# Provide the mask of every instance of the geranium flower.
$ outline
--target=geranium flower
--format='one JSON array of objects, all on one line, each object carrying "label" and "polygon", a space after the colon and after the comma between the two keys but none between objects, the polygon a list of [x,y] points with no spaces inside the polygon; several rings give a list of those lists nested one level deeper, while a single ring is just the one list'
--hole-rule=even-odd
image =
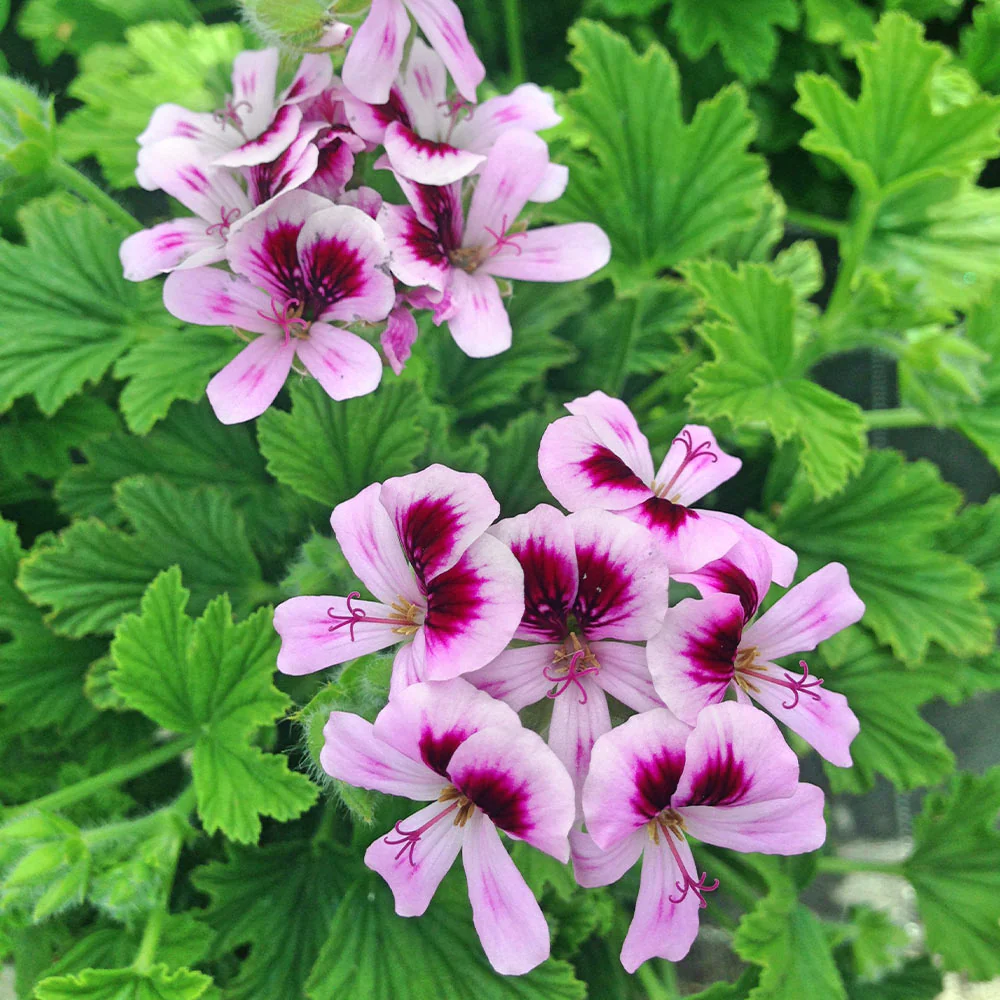
[{"label": "geranium flower", "polygon": [[734,515],[689,506],[740,471],[742,461],[721,451],[709,427],[687,424],[676,437],[656,474],[648,442],[626,404],[598,390],[565,405],[572,415],[553,422],[544,432],[539,451],[539,470],[548,490],[570,511],[593,507],[614,511],[649,528],[659,540],[672,574],[692,571],[723,555],[743,537],[752,537],[767,548],[776,581],[786,586],[793,577],[798,559],[792,551]]},{"label": "geranium flower", "polygon": [[337,79],[316,97],[302,103],[303,130],[317,128],[314,142],[318,151],[318,160],[315,172],[302,187],[335,201],[343,196],[347,184],[353,177],[356,155],[368,149],[364,138],[355,133],[348,122],[345,101],[350,96]]},{"label": "geranium flower", "polygon": [[373,0],[369,14],[357,32],[348,50],[342,72],[345,85],[360,100],[373,104],[385,104],[389,98],[390,90],[402,64],[406,43],[410,34],[410,14],[449,70],[459,91],[467,101],[475,102],[477,85],[485,78],[485,69],[469,42],[460,10],[452,0]]},{"label": "geranium flower", "polygon": [[367,394],[378,386],[384,367],[376,349],[364,339],[332,323],[383,320],[392,308],[396,297],[392,280],[384,271],[388,251],[381,229],[369,216],[355,208],[335,205],[313,194],[297,190],[274,200],[264,211],[229,235],[226,255],[235,276],[211,267],[172,272],[164,287],[164,304],[172,314],[189,323],[232,326],[259,335],[209,383],[208,396],[218,418],[226,425],[251,419],[266,410],[282,387],[296,356],[332,398],[339,400]]},{"label": "geranium flower", "polygon": [[379,217],[392,251],[391,270],[402,282],[413,287],[428,286],[442,296],[434,319],[439,323],[447,320],[456,343],[469,357],[489,357],[510,348],[512,328],[495,278],[558,282],[581,279],[601,269],[610,258],[610,244],[604,232],[594,224],[582,223],[546,227],[526,231],[516,225],[516,218],[545,176],[549,161],[546,143],[531,132],[515,129],[498,136],[473,193],[467,220],[463,216],[460,184],[437,187],[415,185],[399,179],[411,207],[384,205]]},{"label": "geranium flower", "polygon": [[370,486],[333,510],[331,525],[349,565],[378,601],[361,600],[357,591],[346,597],[297,597],[283,603],[275,610],[275,627],[283,639],[277,662],[282,673],[305,674],[401,643],[395,659],[392,682],[394,691],[421,680],[446,680],[476,669],[492,660],[511,640],[524,610],[522,570],[507,546],[485,533],[501,509],[485,481],[478,475],[457,472],[434,464],[423,471]]},{"label": "geranium flower", "polygon": [[752,707],[729,703],[706,708],[693,731],[664,708],[635,716],[597,741],[583,795],[587,833],[571,833],[574,871],[580,885],[590,887],[615,883],[643,856],[640,887],[633,918],[621,952],[622,964],[631,973],[653,956],[676,962],[685,956],[698,932],[699,910],[707,905],[704,894],[718,888],[718,879],[709,884],[707,872],[699,876],[685,834],[710,844],[737,851],[789,855],[813,851],[824,843],[823,792],[816,786],[799,782],[799,763],[772,720]]},{"label": "geranium flower", "polygon": [[667,610],[668,576],[665,565],[655,558],[654,542],[647,531],[624,519],[594,509],[567,516],[546,504],[526,514],[499,522],[490,532],[510,547],[524,571],[524,615],[513,638],[529,644],[506,650],[487,666],[466,679],[518,711],[548,696],[554,701],[548,743],[573,777],[579,795],[588,769],[593,741],[612,728],[606,692],[639,712],[662,704],[654,692],[645,659],[644,641],[657,631]]},{"label": "geranium flower", "polygon": [[[298,137],[303,118],[299,103],[315,97],[332,82],[332,62],[327,54],[305,55],[291,83],[281,95],[275,96],[279,54],[276,48],[240,53],[234,60],[232,76],[232,93],[215,113],[197,113],[173,104],[160,105],[154,112],[146,129],[138,138],[139,146],[150,147],[172,137],[187,138],[197,143],[205,160],[218,166],[243,167],[272,161]],[[145,188],[151,183],[141,163],[136,177]]]},{"label": "geranium flower", "polygon": [[[448,98],[446,69],[439,56],[418,39],[414,42],[406,67],[384,105],[369,105],[356,99],[346,98],[347,115],[354,130],[368,142],[383,145],[394,173],[418,184],[441,185],[455,182],[481,168],[500,134],[513,128],[535,132],[555,126],[563,119],[555,112],[553,98],[534,84],[522,84],[509,95],[494,97],[477,106],[469,106],[465,101]],[[562,194],[569,176],[565,166],[549,163],[541,188],[532,194],[530,201],[551,201]]]},{"label": "geranium flower", "polygon": [[668,708],[684,721],[693,724],[705,706],[722,701],[730,690],[742,701],[755,700],[836,766],[851,766],[850,744],[859,731],[859,723],[843,695],[827,690],[802,660],[802,674],[780,668],[773,660],[814,649],[817,644],[859,620],[866,609],[849,584],[847,571],[840,563],[829,564],[796,585],[757,620],[753,619],[771,584],[771,569],[766,550],[752,542],[743,542],[722,559],[689,578],[705,596],[701,600],[685,599],[668,611],[662,630],[647,643],[648,663],[657,692]]},{"label": "geranium flower", "polygon": [[477,934],[491,963],[498,973],[516,975],[528,972],[549,957],[549,934],[546,921],[530,889],[502,846],[497,829],[565,862],[569,859],[568,833],[574,818],[573,786],[563,767],[537,734],[522,728],[513,710],[460,680],[416,684],[393,696],[372,724],[350,713],[333,712],[325,726],[321,765],[332,777],[355,786],[432,803],[394,826],[393,831],[370,844],[364,863],[383,877],[394,893],[396,914],[406,917],[422,915],[461,850]]}]

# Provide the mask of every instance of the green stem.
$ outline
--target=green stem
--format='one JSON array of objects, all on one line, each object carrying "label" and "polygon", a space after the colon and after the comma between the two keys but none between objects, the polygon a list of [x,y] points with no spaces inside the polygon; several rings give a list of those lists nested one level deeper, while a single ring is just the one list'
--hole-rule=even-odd
[{"label": "green stem", "polygon": [[120,785],[160,766],[178,757],[193,745],[194,737],[181,737],[160,748],[126,763],[9,810],[1,818],[6,821],[27,813],[45,810],[52,811],[64,808],[86,799],[106,789]]},{"label": "green stem", "polygon": [[905,877],[905,871],[902,862],[888,862],[868,861],[838,856],[829,855],[818,858],[818,870],[823,873],[832,874],[849,874],[861,872],[868,872]]},{"label": "green stem", "polygon": [[503,10],[510,71],[513,83],[518,84],[523,83],[526,79],[526,63],[523,37],[521,29],[520,0],[503,0]]},{"label": "green stem", "polygon": [[786,212],[786,222],[801,228],[839,239],[843,237],[848,228],[848,223],[841,221],[833,220],[821,215],[789,208]]},{"label": "green stem", "polygon": [[135,971],[141,974],[145,974],[149,972],[153,965],[166,918],[168,914],[166,900],[165,902],[152,911],[146,924],[137,954],[132,966]]},{"label": "green stem", "polygon": [[55,159],[50,166],[49,172],[52,179],[63,186],[79,195],[104,211],[106,215],[132,233],[140,231],[144,226],[109,194],[76,168],[64,161]]},{"label": "green stem", "polygon": [[607,393],[612,396],[617,397],[621,395],[627,375],[629,355],[633,344],[637,337],[642,321],[645,305],[645,293],[640,289],[633,299],[633,310],[632,317],[626,332],[619,340],[616,352],[610,360],[605,387]]},{"label": "green stem", "polygon": [[852,282],[874,227],[881,204],[881,196],[876,192],[862,192],[860,208],[841,239],[841,260],[836,280],[824,318],[827,322],[845,307],[850,298]]},{"label": "green stem", "polygon": [[676,974],[671,966],[665,963],[658,963],[665,969],[664,974],[665,982],[654,970],[649,963],[643,963],[636,972],[637,976],[646,992],[649,1000],[678,1000],[680,995],[677,987]]},{"label": "green stem", "polygon": [[868,430],[898,428],[907,428],[929,426],[931,422],[926,415],[911,407],[892,408],[864,411],[864,418]]}]

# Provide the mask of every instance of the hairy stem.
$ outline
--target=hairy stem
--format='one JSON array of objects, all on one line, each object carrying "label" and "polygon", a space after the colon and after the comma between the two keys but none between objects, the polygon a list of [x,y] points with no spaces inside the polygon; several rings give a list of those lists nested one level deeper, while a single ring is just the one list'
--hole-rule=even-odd
[{"label": "hairy stem", "polygon": [[129,233],[135,233],[143,228],[142,224],[110,195],[79,170],[62,160],[57,159],[50,164],[49,173],[53,180],[82,197],[101,209],[110,219],[127,229]]},{"label": "hairy stem", "polygon": [[135,971],[142,974],[148,973],[154,963],[157,950],[165,921],[168,914],[166,902],[152,911],[146,924],[137,954],[132,966]]},{"label": "hairy stem", "polygon": [[503,13],[510,71],[513,83],[518,84],[525,82],[526,78],[526,62],[523,35],[521,27],[520,0],[503,0]]},{"label": "hairy stem", "polygon": [[920,427],[932,424],[928,417],[913,407],[900,407],[865,411],[863,415],[868,430],[882,429]]},{"label": "hairy stem", "polygon": [[906,877],[902,862],[876,861],[869,861],[838,856],[829,855],[818,858],[818,870],[823,873],[834,874],[848,874],[862,872],[868,872]]},{"label": "hairy stem", "polygon": [[106,789],[115,787],[156,768],[178,757],[193,745],[194,737],[181,737],[151,752],[126,763],[4,812],[2,819],[6,821],[27,813],[46,810],[52,811],[64,808],[86,799]]},{"label": "hairy stem", "polygon": [[786,220],[788,224],[824,235],[839,239],[843,237],[848,228],[848,223],[841,221],[835,220],[813,213],[789,208],[786,212]]}]

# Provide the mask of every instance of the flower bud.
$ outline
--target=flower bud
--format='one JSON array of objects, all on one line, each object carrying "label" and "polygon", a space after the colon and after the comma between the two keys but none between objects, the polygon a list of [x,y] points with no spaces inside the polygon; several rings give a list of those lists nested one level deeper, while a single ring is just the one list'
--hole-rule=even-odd
[{"label": "flower bud", "polygon": [[344,44],[352,33],[352,27],[344,19],[350,20],[369,8],[370,0],[285,0],[242,0],[241,5],[247,20],[262,37],[269,42],[298,50],[319,50],[332,48]]}]

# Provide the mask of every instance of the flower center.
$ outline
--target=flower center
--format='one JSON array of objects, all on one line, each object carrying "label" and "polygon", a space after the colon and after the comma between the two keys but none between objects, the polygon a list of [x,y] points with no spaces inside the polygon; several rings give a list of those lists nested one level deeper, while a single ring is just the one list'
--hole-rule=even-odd
[{"label": "flower center", "polygon": [[237,207],[228,210],[223,207],[220,210],[220,222],[210,225],[206,230],[206,235],[212,236],[216,234],[223,239],[227,237],[232,225],[241,215],[241,209]]},{"label": "flower center", "polygon": [[223,128],[230,126],[242,135],[244,139],[248,138],[244,130],[242,112],[252,113],[253,107],[251,103],[245,99],[234,103],[231,96],[227,96],[224,106],[213,113],[213,119]]},{"label": "flower center", "polygon": [[396,857],[397,861],[407,853],[410,866],[415,866],[414,851],[423,834],[447,816],[456,813],[452,824],[463,828],[475,809],[475,805],[453,786],[449,786],[439,797],[438,802],[450,802],[447,806],[415,830],[403,830],[400,822],[395,823],[394,830],[400,839],[390,839],[391,833],[382,839],[389,846],[401,845]]},{"label": "flower center", "polygon": [[382,618],[369,616],[362,608],[353,606],[352,602],[360,597],[360,593],[356,591],[349,594],[346,599],[347,615],[336,614],[336,609],[332,607],[328,609],[327,616],[334,624],[328,627],[328,632],[335,632],[344,627],[348,627],[351,642],[355,642],[355,628],[360,623],[384,624],[393,626],[392,631],[396,635],[413,636],[420,627],[417,621],[419,608],[401,596],[391,605],[392,613],[390,617]]},{"label": "flower center", "polygon": [[783,687],[791,692],[791,700],[783,703],[782,707],[789,710],[797,707],[801,696],[805,694],[816,700],[820,700],[820,695],[815,689],[823,685],[824,679],[810,675],[806,661],[800,659],[799,664],[804,674],[799,678],[785,670],[782,677],[774,676],[769,665],[756,662],[758,651],[756,647],[738,651],[735,663],[735,682],[745,693],[756,692],[760,690],[749,678]]},{"label": "flower center", "polygon": [[280,327],[284,335],[284,345],[287,346],[292,336],[301,338],[307,335],[311,323],[303,318],[304,304],[297,298],[290,298],[282,304],[280,311],[274,298],[271,298],[271,314],[257,310],[257,315],[264,319],[275,323]]},{"label": "flower center", "polygon": [[717,462],[719,458],[708,441],[703,441],[695,448],[691,433],[686,427],[671,443],[681,442],[685,449],[685,455],[679,466],[666,484],[658,484],[655,479],[651,485],[651,489],[658,498],[667,499],[674,504],[680,502],[680,495],[676,493],[670,496],[670,491],[686,467],[699,458],[708,458],[713,463]]},{"label": "flower center", "polygon": [[502,225],[500,234],[488,227],[483,227],[495,241],[492,246],[459,247],[449,253],[449,260],[453,266],[472,274],[488,259],[495,256],[506,247],[511,246],[519,257],[524,250],[516,241],[527,235],[520,223],[513,230],[508,228],[508,218],[505,214],[502,219]]},{"label": "flower center", "polygon": [[669,897],[669,901],[676,905],[683,901],[689,892],[693,892],[699,902],[699,908],[703,909],[708,906],[703,893],[717,890],[720,884],[718,878],[710,885],[706,884],[707,872],[703,872],[697,880],[688,872],[680,856],[674,841],[683,842],[684,818],[675,810],[668,807],[647,823],[648,836],[657,845],[662,831],[677,866],[682,874],[682,878],[674,883],[679,895]]},{"label": "flower center", "polygon": [[567,640],[554,655],[553,664],[543,670],[543,676],[556,686],[546,694],[548,698],[553,699],[566,692],[574,684],[580,691],[580,705],[587,703],[587,693],[580,678],[599,673],[600,665],[596,657],[585,643],[581,643],[575,632],[571,632]]}]

